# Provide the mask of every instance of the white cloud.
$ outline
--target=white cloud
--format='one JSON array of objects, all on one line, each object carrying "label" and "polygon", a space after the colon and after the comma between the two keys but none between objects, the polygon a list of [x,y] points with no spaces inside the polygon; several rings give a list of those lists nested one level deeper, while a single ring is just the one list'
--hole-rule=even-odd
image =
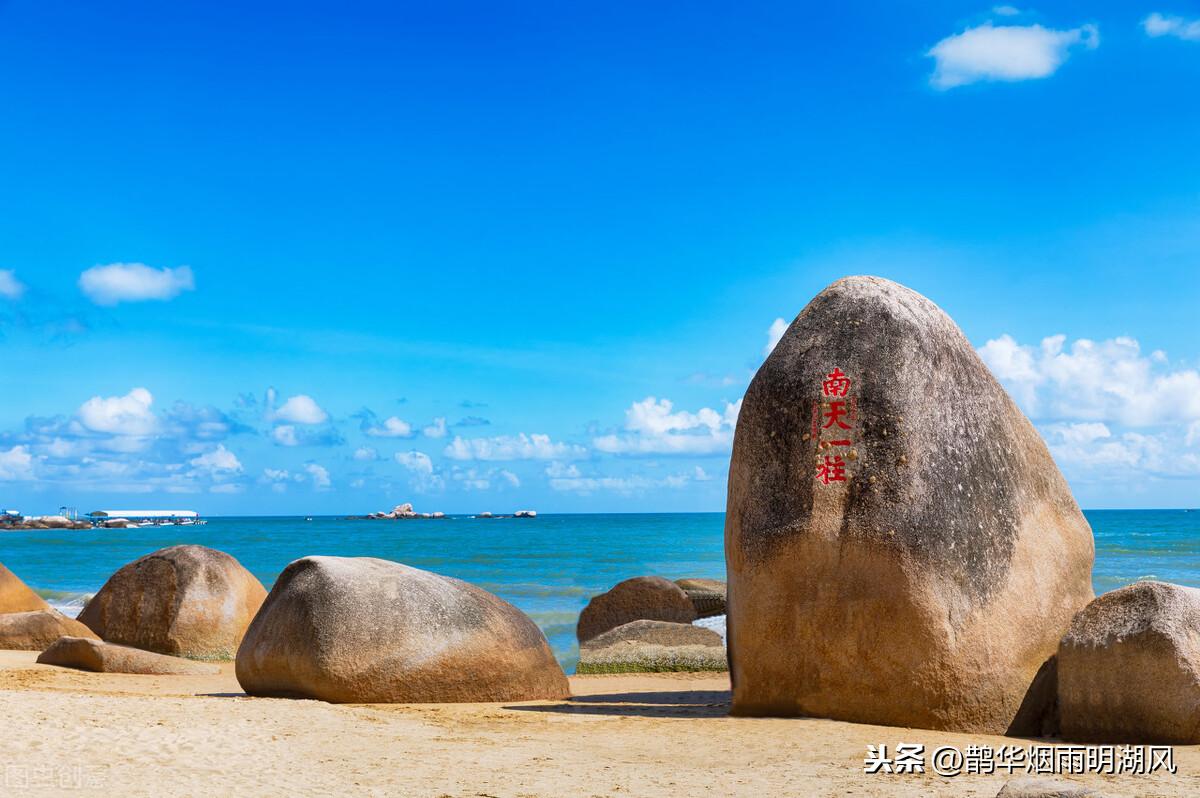
[{"label": "white cloud", "polygon": [[124,396],[103,398],[96,396],[88,400],[80,407],[77,415],[81,424],[89,431],[124,436],[147,436],[152,434],[158,429],[159,421],[152,411],[153,396],[146,388],[137,387]]},{"label": "white cloud", "polygon": [[1155,12],[1146,17],[1141,24],[1146,34],[1151,37],[1158,37],[1169,36],[1188,41],[1200,41],[1200,19],[1188,19],[1178,16],[1170,16]]},{"label": "white cloud", "polygon": [[327,412],[319,406],[315,400],[306,395],[296,395],[287,399],[282,406],[272,413],[273,419],[295,424],[311,425],[322,424],[329,419]]},{"label": "white cloud", "polygon": [[275,443],[281,446],[291,447],[300,446],[300,441],[296,433],[296,428],[291,425],[281,425],[274,428],[271,432],[271,436]]},{"label": "white cloud", "polygon": [[313,487],[319,490],[328,488],[332,485],[328,470],[322,466],[314,463],[310,463],[305,466],[305,471],[309,474]]},{"label": "white cloud", "polygon": [[[545,470],[550,487],[555,491],[585,494],[607,491],[625,494],[643,493],[647,491],[665,488],[679,489],[684,487],[695,478],[695,474],[680,474],[670,475],[660,478],[653,478],[638,474],[619,477],[598,475],[584,476],[576,466],[559,463],[551,463]],[[704,473],[700,468],[695,472]]]},{"label": "white cloud", "polygon": [[474,460],[493,461],[571,459],[586,456],[586,449],[580,446],[552,441],[548,435],[519,433],[515,436],[500,436],[468,439],[457,436],[444,448],[444,455],[455,460]]},{"label": "white cloud", "polygon": [[410,471],[423,474],[433,474],[433,468],[432,461],[428,455],[419,451],[414,450],[409,452],[396,453],[393,458],[400,464]]},{"label": "white cloud", "polygon": [[15,446],[7,451],[0,451],[0,481],[6,482],[31,480],[33,476],[33,457],[26,446]]},{"label": "white cloud", "polygon": [[693,479],[698,482],[712,481],[712,476],[707,473],[701,466],[695,466]]},{"label": "white cloud", "polygon": [[474,468],[461,468],[455,467],[450,476],[462,489],[470,491],[485,491],[491,489],[497,480],[499,489],[520,487],[520,478],[514,473],[506,469],[491,468],[486,470]]},{"label": "white cloud", "polygon": [[520,487],[521,482],[518,476],[513,472],[506,469],[500,469],[498,472],[498,476],[511,487]]},{"label": "white cloud", "polygon": [[1122,337],[1099,342],[1080,338],[1067,347],[1065,335],[1044,338],[1038,347],[1018,344],[1011,336],[1004,335],[980,347],[979,354],[1032,418],[1115,422],[1135,427],[1200,420],[1200,372],[1193,369],[1171,369],[1161,352],[1142,357],[1139,343],[1132,338]]},{"label": "white cloud", "polygon": [[189,267],[155,269],[140,263],[115,263],[91,268],[82,273],[79,279],[79,287],[95,303],[101,305],[113,305],[123,302],[172,299],[184,291],[194,290],[194,276]]},{"label": "white cloud", "polygon": [[445,417],[439,417],[434,419],[431,424],[423,428],[423,435],[428,438],[437,439],[444,438],[447,434],[447,426]]},{"label": "white cloud", "polygon": [[379,453],[375,448],[363,446],[357,448],[353,455],[353,459],[357,461],[374,461],[379,459]]},{"label": "white cloud", "polygon": [[224,473],[229,474],[242,472],[243,466],[235,454],[227,449],[223,444],[219,444],[215,449],[200,455],[190,460],[190,464],[200,471],[212,474]]},{"label": "white cloud", "polygon": [[1051,76],[1067,59],[1071,49],[1078,46],[1093,49],[1099,45],[1099,30],[1092,24],[1066,30],[1047,29],[1040,25],[1018,26],[994,26],[988,22],[941,40],[928,51],[927,55],[935,59],[936,65],[930,81],[933,86],[943,90],[980,81],[1018,81]]},{"label": "white cloud", "polygon": [[764,357],[769,356],[788,329],[789,325],[783,318],[776,318],[767,330],[767,343],[764,348],[763,353]]},{"label": "white cloud", "polygon": [[625,434],[611,434],[595,438],[593,444],[599,451],[617,454],[684,454],[699,455],[725,452],[731,447],[734,428],[742,402],[727,403],[722,413],[709,408],[703,408],[696,412],[674,411],[671,400],[648,397],[640,402],[634,402],[626,412]]},{"label": "white cloud", "polygon": [[17,279],[13,270],[6,270],[0,269],[0,296],[12,300],[16,300],[21,298],[25,292],[26,286]]},{"label": "white cloud", "polygon": [[401,438],[411,437],[413,433],[411,425],[407,422],[395,416],[386,419],[382,424],[369,427],[365,430],[367,435],[374,437]]},{"label": "white cloud", "polygon": [[1020,10],[1012,5],[998,5],[993,7],[992,12],[1000,16],[1015,16],[1020,14]]}]

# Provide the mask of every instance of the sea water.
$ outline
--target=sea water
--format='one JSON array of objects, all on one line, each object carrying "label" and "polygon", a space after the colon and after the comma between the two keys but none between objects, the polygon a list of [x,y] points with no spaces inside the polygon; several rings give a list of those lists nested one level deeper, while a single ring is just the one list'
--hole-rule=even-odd
[{"label": "sea water", "polygon": [[[574,632],[579,612],[591,597],[625,578],[649,573],[669,577],[724,578],[723,513],[703,514],[623,514],[541,515],[534,519],[454,517],[444,519],[350,520],[340,517],[280,517],[212,518],[207,525],[83,530],[35,530],[0,533],[0,561],[53,604],[72,614],[121,566],[158,548],[183,543],[201,544],[232,554],[269,588],[288,562],[306,555],[370,556],[392,560],[469,581],[506,599],[530,615],[544,631],[556,655],[570,673],[579,657]],[[1086,511],[1096,538],[1095,590],[1100,593],[1145,577],[1200,587],[1200,510]]]}]

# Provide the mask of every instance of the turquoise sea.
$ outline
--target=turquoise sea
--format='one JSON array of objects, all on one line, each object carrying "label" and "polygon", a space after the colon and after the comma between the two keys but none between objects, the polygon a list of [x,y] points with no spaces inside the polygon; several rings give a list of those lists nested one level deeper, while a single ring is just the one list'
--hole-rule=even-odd
[{"label": "turquoise sea", "polygon": [[[204,526],[75,531],[51,530],[0,532],[0,561],[64,611],[73,612],[119,567],[156,549],[180,543],[196,543],[231,553],[268,587],[288,562],[305,555],[371,556],[394,560],[469,581],[497,594],[524,610],[541,626],[564,667],[572,672],[577,656],[574,629],[578,613],[590,597],[631,576],[646,574],[724,578],[723,513],[701,514],[628,514],[544,515],[532,519],[453,517],[440,520],[366,521],[332,517],[279,517],[213,518]],[[1100,593],[1145,577],[1200,587],[1200,511],[1172,510],[1086,511],[1096,538],[1095,590]]]}]

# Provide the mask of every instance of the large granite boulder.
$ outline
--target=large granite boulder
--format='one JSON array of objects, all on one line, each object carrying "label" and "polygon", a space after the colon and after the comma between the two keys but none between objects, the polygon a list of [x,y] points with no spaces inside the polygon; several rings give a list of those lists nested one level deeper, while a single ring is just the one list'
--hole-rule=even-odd
[{"label": "large granite boulder", "polygon": [[120,568],[87,604],[78,619],[106,641],[173,656],[204,660],[232,660],[244,633],[267,595],[263,585],[229,554],[197,545],[179,545],[157,551]]},{"label": "large granite boulder", "polygon": [[94,638],[92,631],[79,622],[64,615],[56,610],[50,609],[16,613],[0,614],[0,650],[12,650],[41,651],[63,636],[72,636],[86,638]]},{"label": "large granite boulder", "polygon": [[1058,705],[1060,734],[1069,741],[1187,745],[1200,743],[1200,589],[1147,580],[1102,595],[1076,615],[1058,650]]},{"label": "large granite boulder", "polygon": [[219,666],[155,653],[87,638],[62,636],[42,652],[37,659],[38,663],[102,673],[143,674],[158,675],[212,675],[220,672]]},{"label": "large granite boulder", "polygon": [[250,695],[314,698],[334,703],[415,703],[516,701],[563,698],[569,695],[569,685],[542,632],[525,614],[501,599],[466,582],[375,558],[306,557],[290,564],[279,577],[238,651],[235,672],[244,690]]},{"label": "large granite boulder", "polygon": [[673,582],[659,576],[641,576],[622,581],[608,591],[592,598],[580,615],[577,625],[577,638],[581,644],[609,630],[636,620],[659,620],[680,623],[689,623],[698,617],[695,607],[685,591]]},{"label": "large granite boulder", "polygon": [[0,613],[19,613],[40,610],[46,610],[50,608],[49,604],[36,594],[21,580],[1,563],[0,565]]},{"label": "large granite boulder", "polygon": [[727,584],[721,580],[699,578],[687,578],[674,581],[688,596],[696,610],[698,618],[707,618],[725,614],[726,610]]},{"label": "large granite boulder", "polygon": [[886,725],[1001,733],[1009,726],[1037,670],[1054,651],[1073,614],[1092,598],[1091,574],[1094,552],[1091,531],[1038,433],[1005,392],[949,317],[929,300],[891,281],[851,276],[826,288],[798,316],[753,379],[741,407],[731,460],[725,533],[728,577],[728,630],[735,715],[804,715]]},{"label": "large granite boulder", "polygon": [[637,620],[607,631],[581,644],[577,674],[646,672],[727,671],[724,639],[717,632],[694,625],[651,620]]}]

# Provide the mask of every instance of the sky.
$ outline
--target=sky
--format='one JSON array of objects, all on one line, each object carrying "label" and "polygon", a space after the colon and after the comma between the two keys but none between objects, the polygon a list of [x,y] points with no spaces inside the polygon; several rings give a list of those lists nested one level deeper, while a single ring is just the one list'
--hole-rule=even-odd
[{"label": "sky", "polygon": [[418,511],[567,512],[720,511],[739,398],[780,332],[822,287],[847,274],[879,274],[922,292],[950,314],[1040,430],[1084,508],[1200,506],[1200,2],[1069,2],[1008,6],[930,0],[888,4],[720,3],[90,3],[0,1],[0,493],[0,505],[29,512],[179,506],[211,515],[363,513],[411,501]]}]

